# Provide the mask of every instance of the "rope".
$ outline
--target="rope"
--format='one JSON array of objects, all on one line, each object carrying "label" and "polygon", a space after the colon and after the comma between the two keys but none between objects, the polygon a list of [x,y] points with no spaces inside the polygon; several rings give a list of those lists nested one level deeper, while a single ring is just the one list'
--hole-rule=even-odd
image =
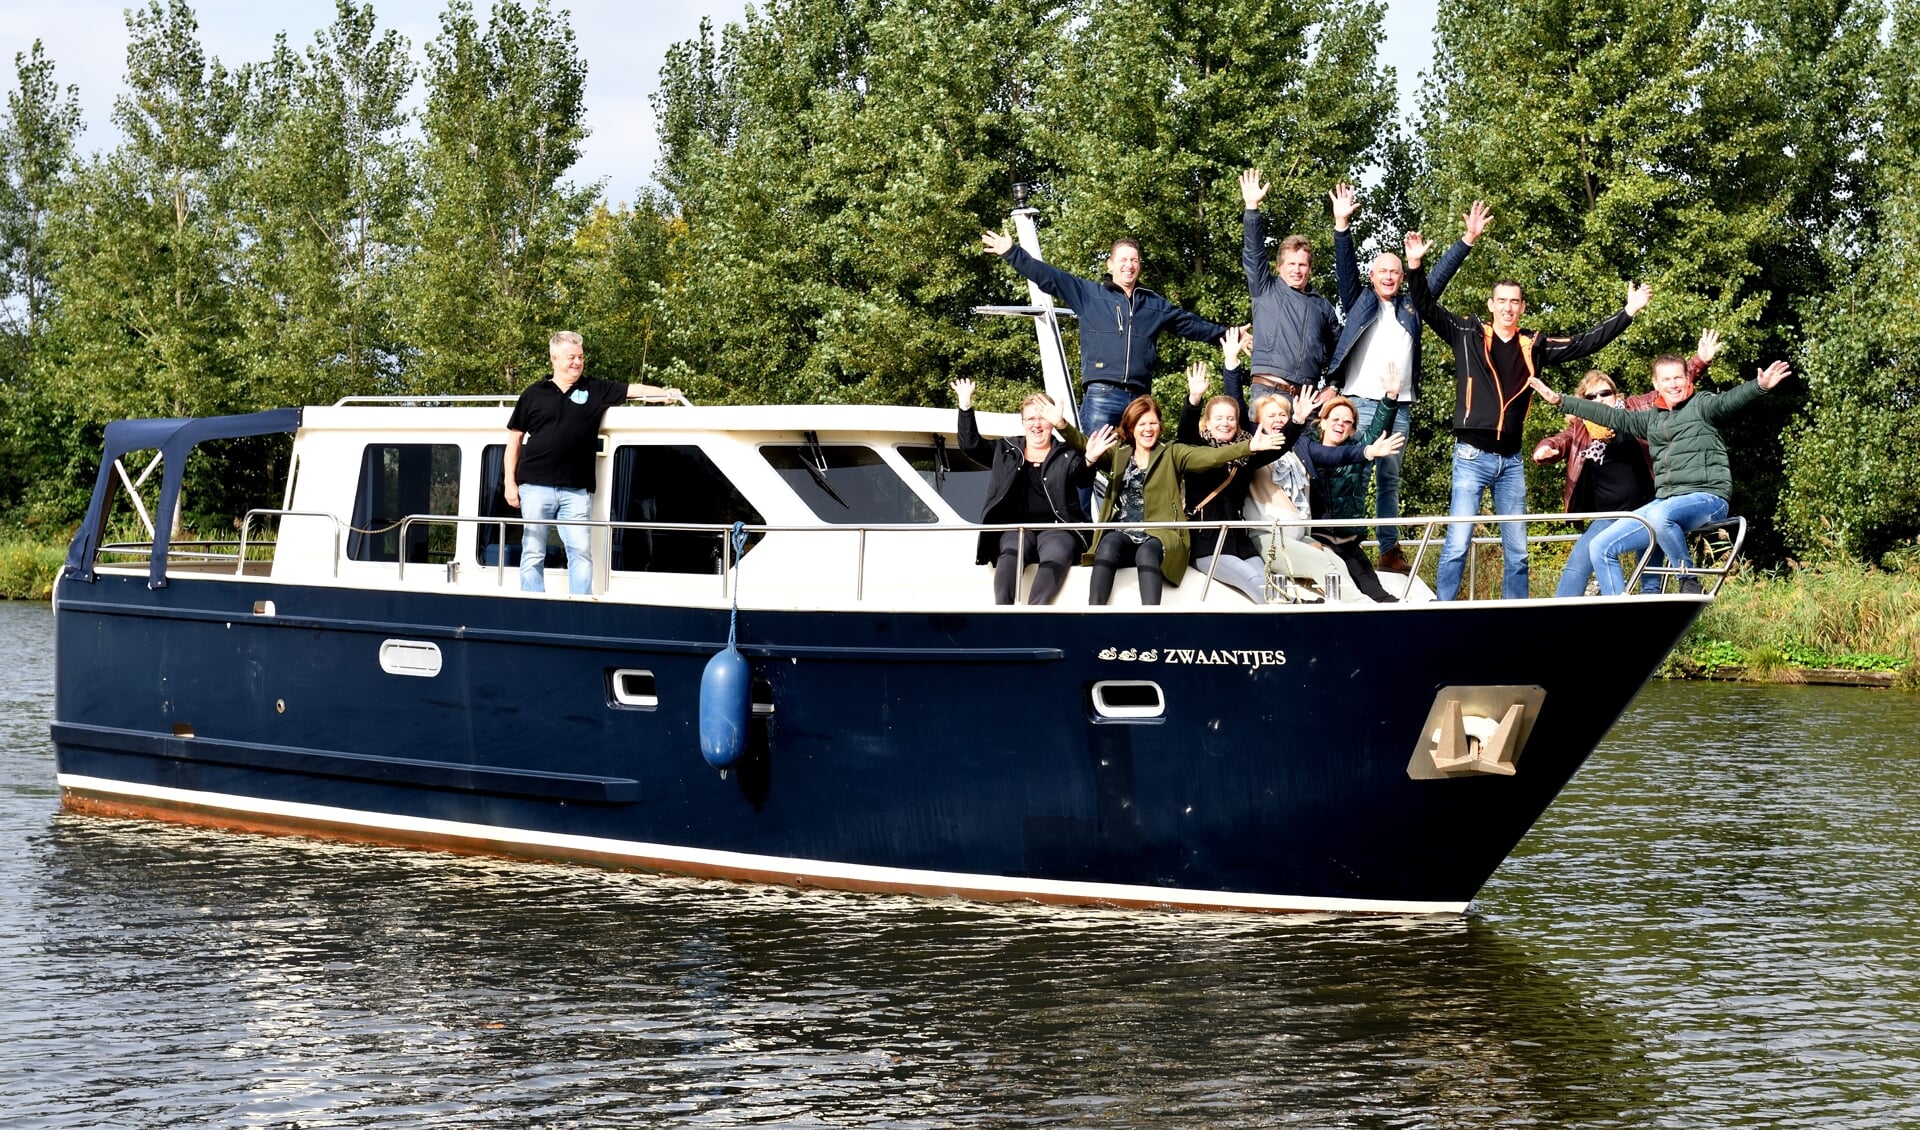
[{"label": "rope", "polygon": [[732,605],[730,614],[728,648],[735,648],[737,632],[739,581],[740,568],[747,539],[742,521],[733,522],[730,536],[735,564],[735,579],[732,588]]}]

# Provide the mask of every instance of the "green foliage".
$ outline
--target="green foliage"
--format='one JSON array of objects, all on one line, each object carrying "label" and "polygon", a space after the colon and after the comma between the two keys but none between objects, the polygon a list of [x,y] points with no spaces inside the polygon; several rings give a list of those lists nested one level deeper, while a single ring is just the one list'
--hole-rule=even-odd
[{"label": "green foliage", "polygon": [[592,205],[593,193],[565,181],[584,137],[584,66],[567,19],[539,0],[529,9],[512,0],[497,0],[484,31],[466,0],[454,0],[442,15],[440,33],[428,47],[427,98],[420,120],[425,136],[419,158],[420,190],[410,224],[411,253],[399,275],[399,309],[406,356],[401,381],[410,391],[514,393],[544,373],[547,337],[565,322],[560,289],[574,249],[573,233]]},{"label": "green foliage", "polygon": [[393,321],[393,270],[411,193],[402,132],[407,118],[402,107],[413,79],[404,38],[376,29],[372,8],[338,0],[336,20],[301,55],[291,51],[282,36],[269,62],[242,70],[245,105],[234,155],[235,213],[247,236],[237,269],[237,361],[256,405],[328,403],[347,393],[384,391],[395,384],[398,347]]},{"label": "green foliage", "polygon": [[1906,0],[1895,11],[1891,41],[1878,69],[1876,117],[1884,126],[1870,148],[1875,177],[1868,196],[1877,202],[1856,231],[1837,241],[1834,252],[1846,279],[1833,293],[1813,299],[1803,372],[1808,395],[1803,425],[1788,437],[1788,477],[1781,518],[1797,549],[1811,556],[1839,555],[1871,561],[1920,534],[1920,385],[1920,302],[1912,284],[1920,265],[1920,81],[1911,66],[1920,47],[1920,3]]},{"label": "green foliage", "polygon": [[974,327],[968,310],[1006,284],[977,249],[981,225],[1001,222],[1024,127],[1016,103],[1056,12],[1042,0],[775,0],[715,40],[711,27],[670,53],[655,103],[662,126],[661,182],[686,228],[668,295],[687,386],[703,399],[925,401],[946,398],[945,382],[958,372],[989,379],[1031,372],[1033,347],[1017,326]]},{"label": "green foliage", "polygon": [[[1456,283],[1459,309],[1497,277],[1516,277],[1528,286],[1532,325],[1580,329],[1619,307],[1626,279],[1648,281],[1655,301],[1630,332],[1593,360],[1637,391],[1648,386],[1647,363],[1658,352],[1687,352],[1704,325],[1719,327],[1727,342],[1717,381],[1750,376],[1756,365],[1797,352],[1801,337],[1796,310],[1828,286],[1827,268],[1811,245],[1859,200],[1864,171],[1862,143],[1873,125],[1863,99],[1879,21],[1879,5],[1705,0],[1656,5],[1637,0],[1540,0],[1518,4],[1450,0],[1439,9],[1440,40],[1421,131],[1430,174],[1421,182],[1417,212],[1451,217],[1476,195],[1490,199],[1496,221]],[[1761,556],[1778,552],[1766,535],[1781,481],[1777,439],[1792,401],[1788,395],[1747,413],[1728,429],[1738,491],[1734,506],[1758,522]],[[1565,386],[1578,377],[1572,372],[1547,378]]]}]

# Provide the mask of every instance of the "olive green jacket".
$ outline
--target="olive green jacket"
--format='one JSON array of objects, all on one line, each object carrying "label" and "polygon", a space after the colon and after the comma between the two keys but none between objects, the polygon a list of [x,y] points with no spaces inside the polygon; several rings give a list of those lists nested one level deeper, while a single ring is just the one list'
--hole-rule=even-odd
[{"label": "olive green jacket", "polygon": [[[1188,520],[1183,508],[1183,477],[1189,472],[1215,468],[1251,454],[1248,441],[1217,447],[1163,441],[1156,444],[1150,456],[1145,479],[1143,522],[1176,522]],[[1187,530],[1155,529],[1146,531],[1163,544],[1162,572],[1169,584],[1178,585],[1190,562],[1190,542]],[[1112,522],[1119,497],[1119,472],[1133,459],[1134,447],[1123,443],[1113,448],[1094,465],[1108,474],[1108,486],[1099,521]],[[1060,429],[1070,445],[1084,449],[1086,439],[1069,425]],[[1111,531],[1098,531],[1092,548],[1097,551],[1099,539]]]}]

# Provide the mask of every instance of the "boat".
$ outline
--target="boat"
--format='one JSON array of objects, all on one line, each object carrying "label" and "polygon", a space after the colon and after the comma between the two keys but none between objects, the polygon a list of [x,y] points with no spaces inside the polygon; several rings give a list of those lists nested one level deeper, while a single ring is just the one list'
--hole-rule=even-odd
[{"label": "boat", "polygon": [[[951,408],[632,404],[606,412],[593,499],[594,592],[568,596],[558,548],[549,557],[547,594],[518,590],[518,529],[501,491],[509,398],[372,398],[227,417],[111,423],[94,492],[56,584],[57,682],[52,732],[62,804],[72,812],[793,885],[1067,904],[1216,910],[1459,914],[1574,776],[1713,593],[1619,598],[1257,604],[1199,574],[1142,608],[1123,573],[1111,606],[1090,607],[1079,568],[1055,606],[994,606],[988,570],[973,564],[986,472],[959,452]],[[236,541],[216,545],[175,540],[186,470],[209,449],[280,444],[285,488],[240,517]],[[736,702],[702,696],[708,669],[730,649],[746,661]],[[707,747],[732,712],[739,740],[723,758]],[[1448,519],[1410,519],[1424,554]],[[981,413],[984,433],[1016,435],[1015,415]]]}]

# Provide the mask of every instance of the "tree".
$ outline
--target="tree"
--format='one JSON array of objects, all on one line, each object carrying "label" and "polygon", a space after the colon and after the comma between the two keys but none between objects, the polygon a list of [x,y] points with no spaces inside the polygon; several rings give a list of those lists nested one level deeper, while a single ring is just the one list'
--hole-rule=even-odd
[{"label": "tree", "polygon": [[982,224],[1003,222],[1022,130],[1014,99],[1056,9],[1046,0],[775,0],[714,42],[711,27],[670,54],[656,102],[663,135],[662,183],[686,227],[679,260],[686,267],[670,293],[688,364],[710,375],[688,381],[699,395],[781,400],[945,401],[944,381],[957,371],[988,378],[1032,371],[1032,345],[1017,326],[974,327],[969,308],[993,295],[996,266],[977,251]]},{"label": "tree", "polygon": [[[1799,337],[1797,309],[1827,284],[1814,238],[1856,205],[1866,121],[1860,96],[1878,20],[1876,4],[1702,0],[1652,7],[1633,0],[1451,0],[1440,7],[1438,51],[1421,131],[1430,168],[1416,210],[1442,223],[1477,195],[1491,199],[1496,223],[1454,285],[1456,294],[1479,295],[1495,277],[1514,277],[1527,285],[1535,323],[1568,328],[1590,324],[1619,306],[1626,279],[1650,281],[1656,300],[1632,331],[1594,359],[1597,366],[1622,375],[1629,387],[1646,387],[1646,363],[1658,352],[1685,352],[1705,324],[1721,328],[1729,343],[1722,374],[1779,356]],[[1734,506],[1759,522],[1761,556],[1778,552],[1766,536],[1779,485],[1776,437],[1785,411],[1776,405],[1744,415],[1729,432],[1741,494]],[[1535,476],[1533,506],[1557,507],[1549,476]],[[1430,434],[1408,463],[1441,460]],[[1546,431],[1554,417],[1541,408],[1532,429]],[[1438,503],[1422,491],[1416,504]]]},{"label": "tree", "polygon": [[1920,273],[1920,89],[1911,63],[1920,46],[1920,2],[1902,0],[1893,13],[1890,38],[1874,65],[1873,117],[1879,126],[1868,145],[1872,176],[1861,188],[1868,207],[1859,222],[1831,245],[1834,277],[1846,280],[1833,293],[1812,302],[1803,355],[1807,400],[1802,426],[1788,434],[1782,519],[1795,548],[1803,554],[1875,559],[1920,533],[1920,331],[1920,302],[1915,299],[1914,280]]},{"label": "tree", "polygon": [[395,382],[398,350],[393,327],[392,272],[411,198],[403,103],[413,82],[406,41],[393,31],[378,32],[372,8],[338,0],[335,21],[299,56],[278,40],[271,61],[242,70],[246,99],[235,152],[235,218],[247,235],[236,279],[237,361],[263,404],[327,403],[349,392],[387,391]]},{"label": "tree", "polygon": [[29,351],[33,340],[43,329],[53,299],[44,231],[72,159],[74,143],[81,127],[77,87],[60,88],[54,78],[54,65],[36,39],[30,52],[15,55],[17,89],[8,95],[6,117],[0,120],[0,310],[12,335]]},{"label": "tree", "polygon": [[560,287],[574,251],[573,231],[586,215],[594,195],[563,180],[578,158],[583,137],[585,65],[578,53],[571,27],[542,0],[529,9],[512,0],[498,0],[483,32],[466,0],[455,0],[442,15],[440,35],[428,46],[428,93],[421,121],[425,136],[420,159],[421,195],[411,220],[412,254],[401,270],[402,322],[407,351],[404,383],[415,390],[444,392],[514,392],[543,370],[547,335],[561,326]]},{"label": "tree", "polygon": [[72,429],[41,426],[59,422],[42,419],[32,373],[45,341],[54,297],[46,235],[49,217],[64,188],[80,123],[76,87],[60,88],[54,78],[54,66],[37,40],[30,52],[15,55],[17,88],[8,95],[6,116],[0,120],[0,326],[0,469],[0,499],[46,498],[49,478],[63,473]]},{"label": "tree", "polygon": [[238,240],[226,201],[228,157],[238,106],[236,86],[219,60],[208,60],[199,44],[196,18],[182,0],[151,0],[147,8],[128,12],[128,92],[116,100],[114,118],[125,140],[117,150],[80,168],[69,200],[49,225],[49,242],[57,259],[52,280],[59,295],[57,325],[64,347],[63,378],[88,419],[102,421],[128,415],[182,416],[218,413],[247,402],[229,353],[232,295],[228,282]]},{"label": "tree", "polygon": [[591,372],[609,380],[653,383],[652,370],[674,367],[668,330],[673,316],[666,303],[667,292],[675,277],[674,242],[685,228],[667,213],[657,194],[643,191],[633,208],[598,206],[575,233],[575,250],[563,297],[571,325],[584,336]]},{"label": "tree", "polygon": [[1057,216],[1049,256],[1070,269],[1087,271],[1121,235],[1141,241],[1148,284],[1219,322],[1244,321],[1249,302],[1240,262],[1242,205],[1236,178],[1248,166],[1261,166],[1273,185],[1263,208],[1275,240],[1293,230],[1309,234],[1318,248],[1316,263],[1331,280],[1331,226],[1325,195],[1335,182],[1353,180],[1378,152],[1395,110],[1392,75],[1377,62],[1384,4],[1285,3],[1280,0],[1120,0],[1088,7],[1084,24],[1061,49],[1062,65],[1036,94],[1039,121],[1032,142],[1045,167],[1047,209]]}]

